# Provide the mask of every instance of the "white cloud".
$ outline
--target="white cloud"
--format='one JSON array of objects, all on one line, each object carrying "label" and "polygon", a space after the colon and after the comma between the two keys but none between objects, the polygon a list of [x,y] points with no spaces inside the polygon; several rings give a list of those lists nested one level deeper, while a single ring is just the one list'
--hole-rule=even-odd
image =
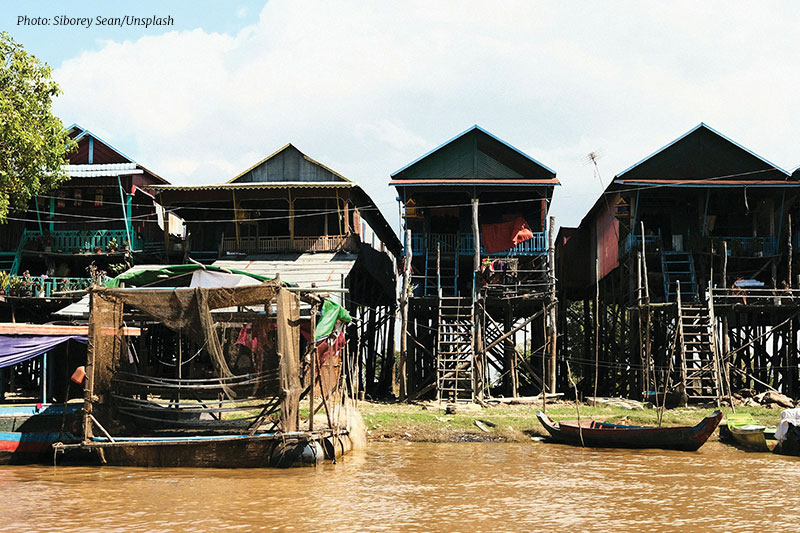
[{"label": "white cloud", "polygon": [[606,183],[617,173],[700,122],[706,122],[781,166],[790,167],[800,163],[794,142],[800,111],[796,94],[800,38],[792,27],[797,8],[778,13],[771,5],[729,3],[441,2],[374,3],[269,1],[256,22],[233,35],[209,33],[200,29],[107,44],[66,61],[53,73],[65,92],[56,105],[66,124],[77,121],[174,183],[224,181],[288,142],[350,178],[362,183],[394,222],[393,191],[387,187],[389,174],[476,122],[556,170],[564,186],[557,191],[554,210],[561,224],[575,225],[597,197],[600,188],[584,158],[589,151],[602,150],[600,168]]}]

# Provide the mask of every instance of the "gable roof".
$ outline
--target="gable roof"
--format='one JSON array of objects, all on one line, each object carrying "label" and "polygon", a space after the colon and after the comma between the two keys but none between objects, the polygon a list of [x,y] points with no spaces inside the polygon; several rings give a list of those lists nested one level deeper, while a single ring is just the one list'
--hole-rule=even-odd
[{"label": "gable roof", "polygon": [[715,182],[726,181],[732,182],[787,180],[791,175],[784,170],[701,122],[701,123],[676,139],[614,177],[614,181],[622,183],[634,181],[673,183],[707,181]]},{"label": "gable roof", "polygon": [[227,183],[255,183],[278,182],[339,182],[352,183],[349,179],[307,156],[293,145],[289,143],[228,181]]},{"label": "gable roof", "polygon": [[113,146],[90,131],[77,124],[73,124],[67,128],[69,135],[77,144],[77,148],[68,155],[69,167],[82,167],[85,175],[76,175],[72,177],[87,177],[103,175],[120,175],[118,174],[99,174],[90,172],[96,170],[104,172],[115,167],[128,169],[132,165],[141,170],[140,174],[147,174],[154,182],[166,184],[169,182],[136,162],[131,158]]},{"label": "gable roof", "polygon": [[474,125],[443,144],[430,151],[392,174],[392,185],[421,184],[429,183],[442,184],[558,184],[556,172],[515,147],[478,126]]}]

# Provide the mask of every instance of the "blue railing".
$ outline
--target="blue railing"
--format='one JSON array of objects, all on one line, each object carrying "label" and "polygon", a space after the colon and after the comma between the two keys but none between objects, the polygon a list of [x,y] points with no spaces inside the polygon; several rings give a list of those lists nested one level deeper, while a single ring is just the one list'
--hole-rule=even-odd
[{"label": "blue railing", "polygon": [[[734,256],[749,256],[753,257],[774,255],[778,253],[778,242],[776,237],[754,237],[710,236],[702,239],[701,247],[705,247],[710,252],[710,244],[713,242],[718,253],[720,253],[723,241],[727,242],[728,254]],[[639,233],[631,233],[623,240],[619,250],[619,257],[621,258],[632,252],[641,251],[642,237]],[[645,235],[645,242],[646,248],[656,247],[661,241],[661,233],[654,235]],[[693,245],[684,241],[684,250],[689,251],[700,251],[697,244]]]},{"label": "blue railing", "polygon": [[0,288],[6,295],[21,297],[42,297],[47,298],[71,291],[78,291],[87,289],[92,283],[92,278],[74,278],[34,276],[12,276],[9,281],[5,286]]},{"label": "blue railing", "polygon": [[716,249],[720,252],[723,241],[727,243],[728,254],[734,256],[765,256],[776,255],[778,252],[778,242],[776,237],[727,237],[714,236],[710,239],[716,243]]},{"label": "blue railing", "polygon": [[[428,234],[412,233],[411,242],[413,254],[418,255],[425,254],[426,250],[435,252],[437,245],[441,248],[442,252],[456,252],[460,255],[472,255],[474,251],[474,239],[472,233],[445,234],[432,233]],[[532,238],[521,243],[514,247],[504,251],[487,254],[485,248],[481,246],[481,255],[489,255],[498,257],[542,255],[547,253],[547,235],[543,232],[534,232]]]},{"label": "blue railing", "polygon": [[[35,244],[38,251],[50,251],[60,253],[91,253],[97,250],[104,252],[109,252],[109,244],[113,239],[116,243],[116,250],[123,250],[124,246],[128,240],[128,233],[124,230],[71,230],[47,232],[42,232],[38,230],[24,230],[22,241],[28,250],[31,244]],[[136,234],[132,232],[129,248],[133,250],[142,250],[142,241]]]},{"label": "blue railing", "polygon": [[[619,250],[619,257],[621,258],[632,252],[641,250],[642,244],[642,235],[635,233],[629,233],[622,243]],[[659,234],[646,235],[644,236],[645,244],[645,248],[650,248],[658,245],[659,244],[661,237],[660,231]]]}]

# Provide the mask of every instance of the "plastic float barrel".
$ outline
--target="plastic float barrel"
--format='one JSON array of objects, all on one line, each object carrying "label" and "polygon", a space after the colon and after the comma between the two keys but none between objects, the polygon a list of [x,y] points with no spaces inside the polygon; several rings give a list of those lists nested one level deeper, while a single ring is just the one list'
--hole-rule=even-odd
[{"label": "plastic float barrel", "polygon": [[279,442],[275,447],[270,457],[269,466],[281,468],[287,468],[295,466],[312,466],[320,463],[325,458],[325,453],[321,444],[317,441],[305,441],[301,442]]},{"label": "plastic float barrel", "polygon": [[346,435],[340,435],[336,436],[330,436],[323,439],[322,442],[325,453],[325,458],[329,460],[342,456],[352,450],[353,446],[350,438]]}]

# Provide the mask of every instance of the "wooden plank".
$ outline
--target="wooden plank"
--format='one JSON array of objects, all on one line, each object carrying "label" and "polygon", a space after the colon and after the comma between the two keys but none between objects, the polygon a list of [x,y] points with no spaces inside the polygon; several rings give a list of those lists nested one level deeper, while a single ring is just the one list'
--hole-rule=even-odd
[{"label": "wooden plank", "polygon": [[[48,324],[8,323],[0,323],[0,334],[5,335],[39,335],[43,336],[84,335],[88,335],[89,325],[83,326],[56,325]],[[141,328],[135,327],[123,327],[123,336],[141,336]]]}]

